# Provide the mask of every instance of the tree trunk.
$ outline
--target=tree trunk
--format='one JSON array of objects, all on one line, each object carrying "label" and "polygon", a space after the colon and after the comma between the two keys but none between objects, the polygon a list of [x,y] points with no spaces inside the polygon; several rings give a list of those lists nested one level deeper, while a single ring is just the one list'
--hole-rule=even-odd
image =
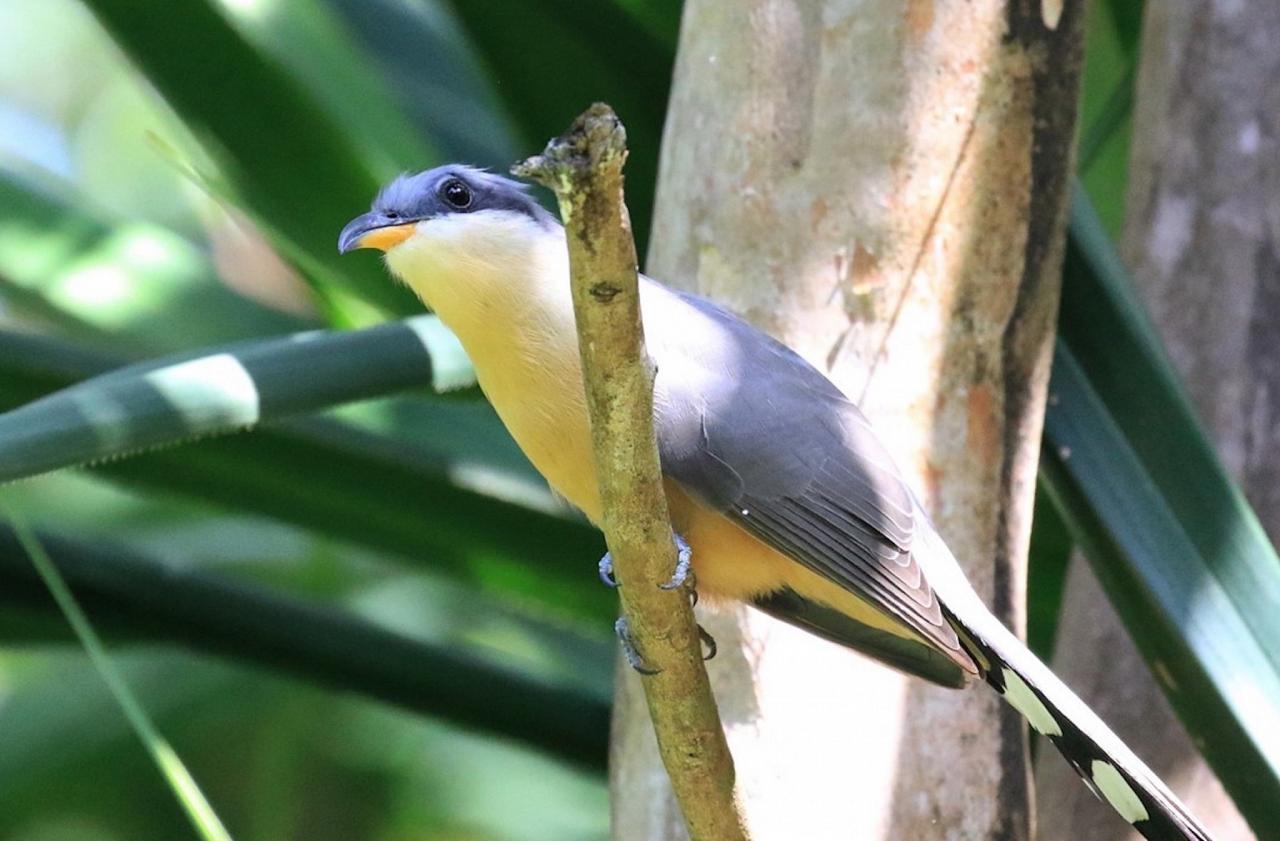
[{"label": "tree trunk", "polygon": [[[997,0],[687,0],[663,151],[649,271],[716,299],[797,349],[861,402],[982,594],[1008,624],[1021,626],[1025,556],[1055,310],[1079,66],[1080,4]],[[1031,835],[1025,730],[984,687],[961,693],[927,686],[742,607],[702,616],[721,648],[709,667],[735,758],[747,819],[755,841],[798,839],[1021,839]],[[612,779],[615,839],[680,838],[682,830],[659,764],[639,686],[624,668],[615,715]]]},{"label": "tree trunk", "polygon": [[[1273,540],[1280,536],[1280,465],[1274,456],[1280,441],[1280,91],[1274,83],[1280,76],[1280,6],[1272,0],[1241,0],[1228,4],[1165,0],[1147,4],[1138,82],[1128,206],[1123,251],[1169,353],[1225,463],[1245,491]],[[1247,826],[1181,727],[1086,566],[1077,559],[1069,577],[1055,666],[1222,839],[1251,838]],[[1049,839],[1103,838],[1107,809],[1075,791],[1065,769],[1048,764],[1037,769]]]}]

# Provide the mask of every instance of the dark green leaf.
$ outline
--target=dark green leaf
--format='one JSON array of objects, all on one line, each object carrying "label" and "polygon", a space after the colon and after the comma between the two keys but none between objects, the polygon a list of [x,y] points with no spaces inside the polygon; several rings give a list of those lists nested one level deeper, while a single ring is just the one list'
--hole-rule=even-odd
[{"label": "dark green leaf", "polygon": [[[223,9],[236,28],[262,53],[285,67],[324,112],[327,118],[340,126],[380,181],[389,180],[409,166],[427,167],[442,162],[436,144],[436,127],[420,130],[407,120],[396,104],[392,88],[396,81],[379,75],[366,54],[350,36],[330,3],[323,0],[291,0],[265,8],[259,4],[222,3]],[[430,44],[419,43],[418,50],[432,49]],[[383,20],[384,27],[394,23]]]},{"label": "dark green leaf", "polygon": [[[1062,303],[1061,335],[1133,448],[1210,570],[1238,606],[1259,640],[1280,640],[1280,561],[1252,510],[1227,475],[1203,431],[1154,330],[1134,292],[1120,258],[1092,212],[1088,199],[1077,189],[1073,208]],[[1271,658],[1280,665],[1280,647],[1270,646]]]},{"label": "dark green leaf", "polygon": [[1142,29],[1145,5],[1145,0],[1106,0],[1105,4],[1119,40],[1125,51],[1136,60]]},{"label": "dark green leaf", "polygon": [[1075,192],[1060,325],[1061,339],[1051,382],[1042,470],[1049,491],[1125,623],[1196,742],[1255,829],[1276,828],[1272,804],[1280,798],[1280,650],[1274,642],[1280,638],[1280,561],[1248,504],[1228,478],[1203,432],[1132,290],[1124,269],[1081,190]]},{"label": "dark green leaf", "polygon": [[[380,70],[390,94],[419,131],[431,137],[445,159],[504,170],[522,154],[512,123],[473,48],[443,0],[424,0],[408,3],[397,0],[336,0],[335,7]],[[410,169],[424,168],[428,162],[418,160]]]},{"label": "dark green leaf", "polygon": [[651,217],[659,150],[674,59],[674,44],[658,37],[617,5],[607,2],[583,3],[572,0],[535,0],[513,3],[506,0],[460,0],[452,5],[493,76],[495,87],[518,126],[526,150],[537,152],[593,101],[609,102],[624,122],[628,131],[627,199],[642,255]]},{"label": "dark green leaf", "polygon": [[1027,644],[1044,662],[1049,662],[1053,654],[1070,556],[1074,547],[1069,532],[1046,490],[1042,480],[1037,484],[1034,508],[1034,519],[1029,552],[1027,590]]},{"label": "dark green leaf", "polygon": [[[92,616],[107,629],[123,629],[133,635],[183,643],[193,648],[276,669],[522,741],[562,757],[603,769],[607,742],[609,698],[578,688],[553,684],[511,668],[494,665],[454,647],[411,639],[333,609],[273,593],[264,589],[165,564],[121,549],[45,536],[41,538],[62,574]],[[53,609],[27,557],[8,528],[0,526],[0,598],[6,607]],[[604,646],[577,651],[578,667],[608,671],[612,662]]]}]

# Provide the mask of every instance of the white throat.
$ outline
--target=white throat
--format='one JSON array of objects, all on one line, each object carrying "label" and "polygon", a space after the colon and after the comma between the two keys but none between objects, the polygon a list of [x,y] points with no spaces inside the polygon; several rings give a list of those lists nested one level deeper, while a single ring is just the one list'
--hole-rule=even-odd
[{"label": "white throat", "polygon": [[418,223],[415,234],[387,254],[388,265],[458,336],[474,364],[481,387],[527,456],[560,493],[593,517],[598,513],[598,499],[569,283],[568,258],[563,231],[558,227],[545,227],[519,213],[482,211]]},{"label": "white throat", "polygon": [[572,335],[572,307],[568,279],[568,260],[563,231],[559,226],[546,227],[523,214],[506,211],[481,211],[418,222],[415,234],[387,253],[386,260],[391,271],[411,288],[460,338],[478,367],[484,362],[476,354],[505,335],[508,340],[517,338],[511,331],[539,333],[568,326]]}]

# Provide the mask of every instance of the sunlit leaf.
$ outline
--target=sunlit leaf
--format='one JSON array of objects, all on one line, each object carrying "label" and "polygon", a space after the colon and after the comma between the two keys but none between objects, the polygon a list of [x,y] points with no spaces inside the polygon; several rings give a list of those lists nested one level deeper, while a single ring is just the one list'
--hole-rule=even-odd
[{"label": "sunlit leaf", "polygon": [[424,316],[358,331],[302,333],[137,365],[99,377],[0,416],[0,481],[13,480],[55,469],[111,459],[179,441],[232,431],[346,402],[392,393],[432,382],[440,391],[473,383],[460,346],[434,316]]},{"label": "sunlit leaf", "polygon": [[334,313],[350,321],[367,321],[372,314],[360,311],[355,299],[371,302],[391,313],[408,313],[420,308],[410,293],[389,282],[376,263],[347,260],[340,264],[335,239],[344,224],[367,207],[380,185],[379,164],[362,154],[362,144],[324,111],[299,82],[275,62],[255,49],[208,0],[175,0],[159,15],[153,7],[128,0],[86,0],[91,10],[222,167],[222,173],[253,218],[270,233],[285,256],[299,265]]},{"label": "sunlit leaf", "polygon": [[[552,612],[606,622],[613,613],[613,599],[594,578],[591,561],[603,551],[600,537],[582,523],[549,513],[544,484],[530,485],[528,468],[514,470],[506,450],[492,447],[500,425],[488,406],[444,403],[431,412],[414,410],[411,419],[423,436],[417,443],[389,438],[348,423],[317,419],[282,421],[252,434],[208,439],[180,449],[163,449],[97,466],[103,475],[132,485],[211,501],[228,508],[269,515],[329,535],[425,562],[497,592],[520,596]],[[259,390],[263,419],[371,394],[368,380],[398,389],[426,382],[431,372],[419,336],[401,323],[349,333],[314,335],[310,342],[256,342],[213,355],[212,373],[234,371],[238,389],[222,390],[217,375],[187,393],[185,413],[161,394],[147,378],[170,367],[158,362],[107,373],[0,416],[0,465],[10,479],[240,427],[247,381]],[[101,361],[46,340],[0,333],[0,402],[101,371]],[[373,343],[375,355],[388,352],[388,370],[370,372],[370,356],[358,350]],[[431,447],[432,428],[439,430],[440,446]],[[326,346],[346,353],[311,353]],[[259,376],[240,376],[236,364]]]},{"label": "sunlit leaf", "polygon": [[[393,81],[377,73],[366,55],[349,35],[329,3],[322,0],[214,0],[234,26],[258,49],[284,66],[332,121],[340,125],[379,180],[387,180],[411,166],[426,167],[441,163],[433,132],[417,131],[398,108],[391,88]],[[429,49],[428,44],[418,44],[418,49]]]},{"label": "sunlit leaf", "polygon": [[230,292],[215,276],[205,254],[193,244],[164,228],[142,222],[110,221],[75,205],[75,201],[41,192],[0,171],[0,291],[16,313],[52,324],[71,337],[123,349],[160,351],[300,329],[301,321],[267,309]]}]

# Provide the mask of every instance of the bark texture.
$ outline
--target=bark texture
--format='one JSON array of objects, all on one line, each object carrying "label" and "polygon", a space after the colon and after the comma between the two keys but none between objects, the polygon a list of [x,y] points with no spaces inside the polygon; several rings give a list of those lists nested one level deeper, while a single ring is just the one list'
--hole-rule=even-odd
[{"label": "bark texture", "polygon": [[734,799],[734,769],[702,659],[701,644],[685,589],[664,589],[675,566],[675,549],[653,425],[654,370],[645,348],[640,312],[636,249],[623,197],[622,168],[626,158],[625,132],[611,108],[598,103],[579,116],[565,134],[551,141],[543,154],[516,166],[517,174],[536,179],[556,193],[566,227],[574,309],[601,498],[602,522],[618,583],[627,634],[654,673],[644,676],[644,693],[660,753],[693,841],[745,841],[743,823]]},{"label": "bark texture", "polygon": [[[1280,86],[1280,51],[1280,5],[1271,0],[1238,0],[1226,4],[1167,0],[1147,4],[1137,91],[1130,181],[1123,253],[1168,350],[1228,469],[1242,486],[1273,541],[1280,539],[1280,462],[1274,457],[1280,442]],[[1254,837],[1183,730],[1085,564],[1077,558],[1070,575],[1055,661],[1058,670],[1222,840]],[[1046,762],[1036,770],[1048,839],[1106,838],[1107,809],[1074,791],[1065,768]]]},{"label": "bark texture", "polygon": [[[861,402],[980,591],[1008,624],[1020,627],[1025,555],[1057,290],[1079,66],[1080,5],[990,0],[688,0],[662,156],[650,273],[711,296],[790,344]],[[1025,732],[1020,720],[983,687],[962,693],[927,686],[747,609],[724,609],[704,620],[721,645],[710,671],[735,757],[748,826],[755,839],[1021,839],[1031,835]],[[623,673],[615,712],[612,775],[615,837],[627,840],[680,837],[635,681]]]}]

